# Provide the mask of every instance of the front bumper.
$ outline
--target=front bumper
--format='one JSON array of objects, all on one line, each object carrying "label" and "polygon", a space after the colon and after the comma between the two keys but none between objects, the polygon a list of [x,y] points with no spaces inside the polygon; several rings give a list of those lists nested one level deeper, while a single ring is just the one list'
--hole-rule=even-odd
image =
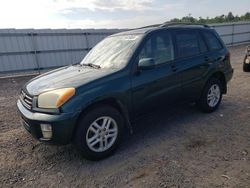
[{"label": "front bumper", "polygon": [[[34,112],[32,112],[25,108],[22,104],[20,100],[17,101],[17,106],[22,118],[22,122],[25,129],[35,138],[43,142],[54,144],[66,144],[70,143],[76,125],[77,119],[80,113],[81,112],[66,113],[62,113],[57,115],[53,114],[49,114]],[[42,133],[40,126],[41,123],[48,124],[52,125],[52,138],[50,139],[44,139]]]}]

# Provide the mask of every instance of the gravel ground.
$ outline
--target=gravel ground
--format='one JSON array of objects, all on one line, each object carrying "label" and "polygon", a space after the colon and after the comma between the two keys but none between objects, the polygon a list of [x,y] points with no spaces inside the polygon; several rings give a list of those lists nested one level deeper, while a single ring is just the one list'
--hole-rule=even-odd
[{"label": "gravel ground", "polygon": [[200,113],[193,105],[179,105],[167,111],[163,111],[152,114],[138,121],[133,135],[127,136],[121,146],[115,154],[109,158],[98,162],[84,160],[72,146],[53,146],[40,143],[31,137],[20,124],[19,117],[16,107],[16,102],[20,88],[29,78],[0,79],[0,187],[145,187],[250,187],[250,73],[241,72],[245,46],[231,47],[232,65],[235,70],[234,76],[229,84],[228,93],[223,99],[221,106],[218,111],[211,114]]}]

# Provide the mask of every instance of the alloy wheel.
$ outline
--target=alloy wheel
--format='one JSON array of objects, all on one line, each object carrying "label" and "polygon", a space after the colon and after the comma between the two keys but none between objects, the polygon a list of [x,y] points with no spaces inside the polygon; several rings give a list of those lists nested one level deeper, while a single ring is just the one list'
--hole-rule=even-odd
[{"label": "alloy wheel", "polygon": [[118,127],[116,122],[113,118],[106,116],[105,116],[97,118],[95,121],[92,122],[87,131],[86,137],[86,141],[89,148],[91,150],[95,152],[103,152],[107,150],[113,145],[117,138],[118,132]]},{"label": "alloy wheel", "polygon": [[218,104],[220,100],[221,94],[220,88],[218,84],[213,84],[210,88],[208,92],[207,98],[207,102],[210,107],[214,107]]}]

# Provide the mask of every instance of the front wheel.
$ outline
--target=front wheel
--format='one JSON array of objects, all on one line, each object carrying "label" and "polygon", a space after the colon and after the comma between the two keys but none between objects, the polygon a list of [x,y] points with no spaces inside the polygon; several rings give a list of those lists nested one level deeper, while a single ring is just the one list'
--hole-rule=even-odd
[{"label": "front wheel", "polygon": [[113,154],[115,150],[118,146],[121,141],[123,129],[123,119],[119,112],[115,109],[111,107],[107,106],[96,106],[80,119],[77,130],[74,140],[74,143],[81,152],[83,156],[87,159],[92,160],[100,160],[109,156]]},{"label": "front wheel", "polygon": [[210,112],[214,112],[219,106],[221,102],[222,97],[222,93],[223,89],[221,80],[220,80],[217,78],[211,78],[207,83],[198,102],[198,106],[201,111],[209,113]]}]

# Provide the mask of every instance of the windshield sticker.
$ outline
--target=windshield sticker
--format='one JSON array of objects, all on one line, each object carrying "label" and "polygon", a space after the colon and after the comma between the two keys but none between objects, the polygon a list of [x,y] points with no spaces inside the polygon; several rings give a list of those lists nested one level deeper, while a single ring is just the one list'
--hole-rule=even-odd
[{"label": "windshield sticker", "polygon": [[123,39],[124,40],[135,40],[139,38],[139,36],[135,35],[126,35],[128,36],[124,36]]}]

